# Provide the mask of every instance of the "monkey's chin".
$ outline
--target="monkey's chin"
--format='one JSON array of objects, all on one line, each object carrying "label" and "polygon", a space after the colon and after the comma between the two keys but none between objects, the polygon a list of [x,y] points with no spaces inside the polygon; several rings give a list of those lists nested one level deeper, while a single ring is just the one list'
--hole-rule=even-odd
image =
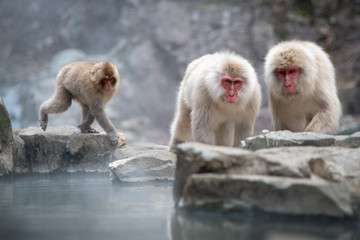
[{"label": "monkey's chin", "polygon": [[226,103],[233,104],[237,102],[237,98],[231,99],[227,99],[229,98],[224,97],[223,101]]}]

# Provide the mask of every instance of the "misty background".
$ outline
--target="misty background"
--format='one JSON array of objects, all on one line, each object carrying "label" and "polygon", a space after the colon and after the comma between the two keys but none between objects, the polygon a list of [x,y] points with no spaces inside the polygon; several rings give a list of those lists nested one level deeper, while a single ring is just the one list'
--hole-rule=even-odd
[{"label": "misty background", "polygon": [[[231,50],[247,58],[254,66],[262,86],[263,98],[262,110],[256,124],[256,133],[265,128],[271,130],[266,91],[263,82],[263,62],[268,49],[280,41],[297,38],[316,42],[329,53],[337,71],[337,84],[346,120],[352,124],[360,124],[360,0],[256,0],[252,1],[220,0],[207,1],[201,0],[192,1],[148,0],[65,0],[61,1],[49,0],[1,0],[0,5],[0,95],[4,100],[10,114],[13,128],[23,128],[31,126],[38,126],[38,113],[40,104],[54,94],[57,71],[70,62],[83,60],[90,61],[111,61],[118,67],[121,79],[119,91],[106,106],[106,112],[118,130],[127,134],[128,141],[148,141],[167,145],[169,138],[169,128],[174,112],[177,89],[187,65],[192,60],[205,54],[223,50]],[[81,120],[81,108],[74,102],[67,112],[49,116],[49,126],[70,125],[79,125]]]}]

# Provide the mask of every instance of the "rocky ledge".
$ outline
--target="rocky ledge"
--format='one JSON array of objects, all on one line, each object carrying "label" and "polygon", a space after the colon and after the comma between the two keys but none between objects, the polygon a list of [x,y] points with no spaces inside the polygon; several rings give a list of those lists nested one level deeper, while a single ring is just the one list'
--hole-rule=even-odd
[{"label": "rocky ledge", "polygon": [[80,133],[79,129],[72,126],[63,126],[61,127],[49,127],[45,132],[39,127],[31,127],[20,130],[14,131],[12,147],[12,153],[7,159],[9,173],[41,173],[64,172],[107,172],[111,171],[113,180],[130,181],[167,180],[174,180],[175,166],[176,155],[167,151],[166,146],[144,143],[138,143],[128,147],[125,143],[125,135],[121,133],[118,146],[112,147],[107,138],[105,133],[93,134],[86,134]]},{"label": "rocky ledge", "polygon": [[[285,131],[269,132],[246,140],[242,149],[206,145],[198,143],[185,143],[178,146],[177,157],[176,176],[174,186],[174,195],[175,205],[180,209],[201,209],[223,211],[236,210],[246,213],[265,213],[310,216],[321,216],[345,218],[358,218],[360,214],[360,151],[360,133],[347,136],[333,136],[310,133],[293,133]],[[258,150],[251,151],[245,148]]]}]

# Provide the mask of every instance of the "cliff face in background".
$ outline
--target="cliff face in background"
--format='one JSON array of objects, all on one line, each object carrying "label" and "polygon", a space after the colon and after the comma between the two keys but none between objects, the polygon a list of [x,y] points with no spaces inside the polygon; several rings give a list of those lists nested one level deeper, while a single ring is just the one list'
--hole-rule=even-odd
[{"label": "cliff face in background", "polygon": [[[177,87],[188,62],[204,54],[222,50],[230,50],[240,54],[249,59],[255,68],[263,88],[263,108],[256,124],[256,131],[265,128],[270,128],[270,118],[267,108],[267,97],[263,82],[263,59],[270,47],[282,40],[296,38],[314,41],[321,45],[330,54],[337,71],[337,77],[339,92],[345,113],[360,115],[360,81],[359,77],[360,67],[360,1],[317,1],[283,0],[269,1],[265,0],[247,1],[188,1],[135,0],[119,1],[112,0],[98,1],[76,1],[17,0],[0,2],[0,87],[0,94],[8,107],[14,129],[38,125],[37,116],[40,103],[53,95],[57,71],[68,62],[82,60],[110,60],[118,67],[122,80],[119,92],[109,103],[106,110],[113,123],[119,130],[127,133],[129,141],[149,141],[166,144],[169,138],[168,131],[174,110]],[[49,126],[68,125],[78,125],[81,117],[80,108],[76,103],[67,112],[56,116],[50,115]]]}]

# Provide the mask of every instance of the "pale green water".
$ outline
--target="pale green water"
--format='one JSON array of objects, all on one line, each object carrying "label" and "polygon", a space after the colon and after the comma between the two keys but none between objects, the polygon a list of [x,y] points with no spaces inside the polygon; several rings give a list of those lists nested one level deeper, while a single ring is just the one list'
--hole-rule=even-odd
[{"label": "pale green water", "polygon": [[123,239],[186,240],[190,239],[199,240],[233,239],[256,240],[327,240],[331,239],[346,240],[360,240],[359,226],[354,224],[337,222],[300,222],[274,221],[270,219],[256,220],[241,220],[228,215],[212,214],[175,214],[172,197],[172,184],[167,182],[140,184],[128,184],[112,183],[108,175],[88,174],[84,175],[40,175],[14,178],[10,179],[0,179],[0,240],[35,239],[43,240],[92,239]]}]

